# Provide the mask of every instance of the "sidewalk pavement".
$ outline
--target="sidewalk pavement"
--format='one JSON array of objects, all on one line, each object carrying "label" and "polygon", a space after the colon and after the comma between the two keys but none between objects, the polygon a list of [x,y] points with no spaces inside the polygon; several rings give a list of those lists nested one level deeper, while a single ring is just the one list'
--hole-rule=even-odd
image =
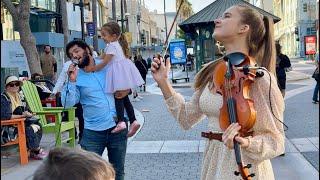
[{"label": "sidewalk pavement", "polygon": [[[318,179],[319,173],[301,154],[301,148],[297,148],[297,145],[290,142],[290,140],[286,140],[286,155],[283,157],[278,157],[272,160],[274,170],[276,179],[286,180],[287,179]],[[22,179],[32,179],[32,174],[41,163],[41,161],[31,161],[25,166],[21,166],[19,162],[19,157],[16,152],[17,156],[10,156],[7,158],[1,158],[1,178],[10,180],[13,179],[17,180]],[[141,152],[146,153],[144,149],[148,149],[148,152],[153,153],[165,153],[160,151],[166,141],[156,142],[156,146],[149,145],[147,146],[144,144],[140,148]],[[304,79],[310,78],[310,76],[300,72],[292,71],[287,74],[287,80],[292,82]],[[53,133],[48,135],[44,135],[41,142],[41,146],[48,150],[54,147],[54,137]],[[139,153],[139,141],[136,142],[132,140],[136,137],[133,137],[128,139],[128,153]],[[194,78],[195,72],[190,72],[190,78],[191,82],[185,83],[181,83],[179,82],[172,85],[176,88],[188,88],[192,87],[192,82]],[[140,111],[136,110],[137,119],[142,126],[139,130],[140,131],[143,126],[144,122],[144,117]],[[195,142],[199,145],[195,149],[196,152],[201,153],[203,152],[203,142]],[[173,152],[179,152],[179,149],[175,143],[171,143],[173,146]],[[183,73],[177,70],[176,75],[183,76]],[[318,152],[319,150],[319,144],[315,144]],[[167,153],[171,152],[169,146],[166,152]],[[152,150],[155,146],[161,149]],[[132,148],[134,148],[136,152],[132,152]],[[106,159],[106,153],[102,156]],[[80,148],[78,144],[76,148]],[[319,140],[315,141],[319,143]],[[191,150],[185,150],[188,152]],[[184,144],[184,149],[186,148]]]},{"label": "sidewalk pavement", "polygon": [[[306,74],[295,70],[291,70],[293,71],[287,72],[287,82],[291,82],[296,81],[303,80],[311,78],[311,75]],[[194,82],[194,78],[196,73],[197,72],[193,71],[189,73],[190,81],[191,82],[185,82],[184,80],[180,80],[176,83],[172,83],[172,81],[170,81],[172,86],[175,88],[188,88],[192,87]],[[179,78],[184,77],[186,76],[181,73],[177,73],[176,78]]]},{"label": "sidewalk pavement", "polygon": [[298,57],[293,57],[295,58],[290,58],[291,64],[293,62],[297,62],[303,64],[314,64],[315,62],[315,60],[302,58]]},{"label": "sidewalk pavement", "polygon": [[298,71],[292,70],[294,71],[287,72],[287,82],[290,82],[302,80],[311,78],[311,75],[306,74]]},{"label": "sidewalk pavement", "polygon": [[[20,165],[20,161],[19,156],[18,149],[19,148],[15,147],[14,148],[10,148],[9,152],[11,155],[7,157],[4,157],[2,153],[1,156],[1,179],[6,180],[13,180],[32,179],[32,176],[35,170],[40,166],[42,161],[36,160],[29,160],[29,162],[27,165],[23,166]],[[55,143],[54,134],[43,134],[40,147],[41,146],[47,151],[54,148]],[[141,125],[140,129],[137,132],[133,137],[128,138],[128,146],[134,138],[139,132],[143,126],[144,122],[144,117],[141,112],[136,109],[135,108],[135,113],[137,120]],[[106,150],[103,155],[103,156],[106,160],[107,158]],[[76,144],[76,148],[80,148],[80,144]],[[78,128],[78,121],[76,121],[76,125]],[[64,137],[67,137],[67,134],[63,134]],[[1,151],[3,151],[3,147],[1,147]],[[66,146],[68,145],[63,145]]]}]

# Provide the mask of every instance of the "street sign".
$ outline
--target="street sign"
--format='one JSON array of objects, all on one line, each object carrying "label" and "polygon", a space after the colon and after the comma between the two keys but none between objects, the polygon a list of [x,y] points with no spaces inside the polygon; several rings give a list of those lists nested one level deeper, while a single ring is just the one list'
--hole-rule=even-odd
[{"label": "street sign", "polygon": [[171,64],[185,64],[186,62],[186,49],[185,40],[181,39],[175,39],[177,40],[172,40],[169,45],[169,48]]},{"label": "street sign", "polygon": [[95,24],[92,22],[87,22],[86,24],[88,35],[89,36],[94,36],[95,34]]},{"label": "street sign", "polygon": [[305,55],[312,55],[316,54],[316,36],[305,36]]}]

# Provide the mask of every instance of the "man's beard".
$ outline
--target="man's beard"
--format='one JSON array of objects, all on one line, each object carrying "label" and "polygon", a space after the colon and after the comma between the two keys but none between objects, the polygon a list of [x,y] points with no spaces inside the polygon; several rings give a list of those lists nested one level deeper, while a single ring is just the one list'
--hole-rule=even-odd
[{"label": "man's beard", "polygon": [[83,68],[89,65],[90,61],[88,54],[85,52],[84,53],[82,60],[79,64],[78,66],[79,68]]}]

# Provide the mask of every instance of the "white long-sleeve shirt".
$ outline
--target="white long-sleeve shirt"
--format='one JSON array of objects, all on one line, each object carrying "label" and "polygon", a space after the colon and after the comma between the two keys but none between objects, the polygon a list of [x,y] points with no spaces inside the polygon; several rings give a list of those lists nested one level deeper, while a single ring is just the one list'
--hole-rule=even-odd
[{"label": "white long-sleeve shirt", "polygon": [[66,81],[68,76],[67,73],[69,67],[72,62],[70,59],[69,61],[65,62],[63,66],[63,68],[59,75],[58,79],[52,92],[52,93],[57,94],[55,93],[61,92],[63,86]]}]

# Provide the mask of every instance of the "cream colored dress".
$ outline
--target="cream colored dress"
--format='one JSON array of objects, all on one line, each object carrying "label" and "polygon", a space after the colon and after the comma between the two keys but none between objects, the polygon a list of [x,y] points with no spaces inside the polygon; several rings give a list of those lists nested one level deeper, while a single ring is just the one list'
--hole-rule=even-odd
[{"label": "cream colored dress", "polygon": [[[254,101],[254,106],[257,112],[256,122],[253,128],[254,133],[252,137],[249,137],[249,145],[246,149],[242,148],[242,160],[245,165],[249,163],[252,164],[252,168],[249,169],[250,173],[256,173],[253,179],[266,180],[273,180],[274,176],[272,166],[270,160],[284,152],[284,135],[283,126],[274,116],[283,122],[284,100],[278,88],[275,77],[271,75],[272,79],[271,88],[271,99],[273,114],[270,107],[269,94],[270,77],[266,72],[263,77],[256,79],[255,83],[251,86],[250,95]],[[219,124],[219,110],[222,105],[222,97],[218,94],[212,94],[207,86],[203,91],[196,91],[193,96],[190,102],[186,102],[181,94],[176,93],[166,100],[167,105],[169,110],[178,121],[183,129],[189,129],[202,120],[207,117],[209,121],[208,126],[208,131],[217,132],[221,132]],[[221,142],[214,140],[209,141],[207,138],[203,159],[201,176],[201,180],[228,180],[241,179],[234,175],[234,171],[238,170],[233,149],[229,149]]]}]

